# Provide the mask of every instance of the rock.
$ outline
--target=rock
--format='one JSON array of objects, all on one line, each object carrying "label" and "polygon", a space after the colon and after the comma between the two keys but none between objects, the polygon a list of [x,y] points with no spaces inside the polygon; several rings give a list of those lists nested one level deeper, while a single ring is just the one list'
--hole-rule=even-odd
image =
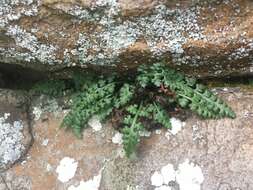
[{"label": "rock", "polygon": [[[113,143],[112,139],[116,132],[108,122],[100,131],[95,131],[90,127],[83,132],[83,139],[77,139],[71,132],[58,128],[66,112],[60,104],[52,103],[61,101],[45,98],[33,98],[32,107],[37,107],[36,111],[41,110],[40,117],[34,117],[33,124],[35,142],[29,152],[25,161],[14,166],[0,175],[0,187],[4,184],[3,179],[11,190],[23,189],[44,190],[52,189],[57,190],[67,190],[88,187],[101,190],[109,190],[113,189],[122,190],[131,189],[138,190],[165,189],[182,190],[191,186],[190,190],[219,190],[224,189],[233,190],[237,189],[244,190],[253,189],[253,184],[252,180],[253,172],[252,152],[253,146],[253,130],[252,126],[253,120],[253,90],[229,89],[219,89],[215,91],[236,111],[237,119],[203,120],[194,115],[189,116],[185,121],[185,126],[176,134],[169,133],[163,128],[160,133],[152,132],[151,137],[143,137],[138,148],[137,158],[133,160],[128,159],[122,155],[122,145]],[[57,179],[58,175],[57,169],[62,159],[67,157],[73,159],[78,166],[73,177],[69,181],[64,183]],[[160,174],[159,183],[154,183],[158,186],[152,186],[152,177],[156,173]],[[20,187],[15,186],[19,181]],[[170,135],[168,139],[165,135]],[[33,114],[33,108],[30,113]],[[11,179],[15,179],[12,183]]]},{"label": "rock", "polygon": [[9,171],[11,172],[6,172],[1,176],[2,178],[2,183],[0,179],[0,189],[2,184],[3,188],[4,186],[3,190],[34,190],[32,189],[31,188],[31,181],[29,176],[16,176],[13,172]]},{"label": "rock", "polygon": [[0,111],[0,172],[9,168],[15,163],[21,159],[27,152],[31,145],[32,141],[32,137],[28,115],[27,110],[26,99],[25,95],[11,91],[5,90],[0,90],[0,106],[1,104]]},{"label": "rock", "polygon": [[2,0],[0,4],[0,56],[1,64],[16,64],[42,71],[66,71],[70,68],[77,66],[83,68],[87,67],[105,71],[112,70],[122,71],[134,68],[138,65],[156,60],[165,59],[167,63],[189,74],[201,77],[210,76],[240,75],[253,74],[253,27],[252,23],[253,15],[253,2],[249,0],[228,0],[224,1],[214,0],[195,0],[175,1],[153,0],[84,0],[80,1],[74,0],[37,0],[17,1]]},{"label": "rock", "polygon": [[[26,177],[28,183],[27,187],[20,185],[19,188],[28,188],[32,190],[49,190],[53,189],[62,190],[68,190],[72,185],[72,188],[77,187],[85,182],[93,179],[93,177],[97,176],[107,161],[116,155],[117,151],[116,146],[111,141],[114,131],[112,127],[107,126],[105,130],[104,126],[100,131],[94,131],[91,127],[84,131],[82,140],[75,137],[71,131],[65,131],[64,129],[60,129],[59,126],[66,112],[60,104],[60,100],[51,99],[42,95],[42,97],[32,99],[30,111],[31,118],[33,118],[32,125],[34,136],[34,142],[24,161],[20,164],[13,167],[4,173],[13,176],[17,179]],[[67,160],[73,160],[73,163],[60,162],[63,160]],[[70,173],[63,173],[68,171],[64,169],[71,169]],[[9,187],[15,186],[10,182]],[[68,178],[68,180],[62,179],[64,178]],[[18,190],[14,188],[10,190]],[[71,170],[77,170],[74,172]]]},{"label": "rock", "polygon": [[[154,189],[157,187],[152,185],[152,177],[156,172],[160,173],[168,164],[173,166],[176,172],[176,180],[173,180],[174,174],[170,171],[162,176],[167,176],[163,185],[158,188],[170,189],[189,189],[194,190],[196,189],[219,190],[223,189],[232,190],[238,189],[243,190],[253,189],[253,184],[252,180],[253,170],[252,154],[253,144],[252,145],[253,130],[252,126],[253,120],[253,91],[246,92],[241,90],[239,92],[232,89],[225,91],[219,91],[219,93],[228,104],[234,109],[238,117],[234,120],[229,119],[215,120],[201,120],[195,116],[190,117],[185,121],[186,125],[175,135],[171,134],[169,140],[166,136],[167,131],[163,130],[161,134],[157,134],[153,133],[151,137],[142,139],[141,143],[138,150],[137,159],[132,161],[124,158],[118,158],[109,162],[106,166],[104,171],[101,185],[103,190],[111,189],[126,190],[128,185],[135,189],[140,189],[147,190]],[[124,173],[122,174],[119,168],[124,168]],[[167,184],[167,179],[171,181]],[[127,172],[127,177],[121,177],[126,175]]]}]

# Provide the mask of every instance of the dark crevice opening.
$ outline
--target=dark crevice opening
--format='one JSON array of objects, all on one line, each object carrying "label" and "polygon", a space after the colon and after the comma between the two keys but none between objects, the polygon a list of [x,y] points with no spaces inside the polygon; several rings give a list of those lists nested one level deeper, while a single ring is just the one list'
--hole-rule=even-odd
[{"label": "dark crevice opening", "polygon": [[[89,70],[88,74],[89,73],[105,74],[104,72],[109,70],[106,68],[96,69],[92,68],[86,69],[86,73],[82,68],[68,68],[68,70],[59,70],[56,72],[51,72],[47,70],[43,72],[29,68],[16,64],[8,64],[0,62],[0,88],[4,89],[23,90],[27,90],[31,89],[34,84],[40,81],[48,80],[53,77],[60,78],[64,79],[64,76],[68,79],[73,74],[76,72],[82,72],[87,75],[87,70]],[[246,85],[253,85],[253,75],[245,75],[243,76],[237,76],[225,77],[221,78],[209,77],[198,79],[201,83],[208,85],[210,84],[214,87],[219,86],[236,86],[241,84]],[[126,79],[134,75],[136,75],[136,71],[132,70],[133,71],[128,71],[121,73],[122,80]],[[63,73],[69,73],[66,75]]]},{"label": "dark crevice opening", "polygon": [[20,90],[18,89],[26,90],[30,89],[35,83],[41,80],[44,80],[49,77],[48,76],[46,72],[42,72],[34,70],[35,69],[26,68],[22,66],[13,64],[0,63],[0,88],[7,89],[15,89]]}]

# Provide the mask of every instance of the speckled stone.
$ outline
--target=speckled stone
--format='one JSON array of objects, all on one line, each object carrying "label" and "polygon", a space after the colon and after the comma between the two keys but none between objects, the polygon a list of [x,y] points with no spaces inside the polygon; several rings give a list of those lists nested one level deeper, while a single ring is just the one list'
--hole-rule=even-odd
[{"label": "speckled stone", "polygon": [[20,93],[16,93],[12,91],[4,90],[0,90],[0,106],[1,104],[0,111],[0,171],[10,168],[13,164],[20,160],[27,152],[32,142],[32,137],[30,129],[30,123],[29,121],[25,103],[25,96]]},{"label": "speckled stone", "polygon": [[[7,171],[1,174],[8,186],[10,190],[68,190],[68,188],[73,186],[77,187],[81,181],[86,182],[93,179],[101,172],[101,181],[99,190],[154,190],[156,186],[152,186],[151,178],[155,171],[161,172],[162,168],[169,164],[174,166],[175,171],[180,171],[180,166],[188,160],[192,167],[198,170],[204,178],[203,183],[201,178],[201,190],[249,190],[253,189],[253,184],[252,180],[253,172],[253,130],[252,126],[253,120],[253,91],[249,89],[245,90],[237,88],[215,89],[215,91],[233,108],[237,115],[236,119],[207,120],[203,120],[191,114],[185,121],[185,125],[176,135],[170,134],[169,139],[166,130],[162,128],[160,133],[153,132],[150,136],[142,138],[137,151],[137,158],[132,160],[126,158],[122,152],[122,145],[113,143],[112,140],[116,132],[109,123],[99,131],[94,132],[91,128],[87,128],[83,133],[83,139],[77,139],[70,131],[66,131],[58,128],[65,113],[60,109],[56,109],[62,113],[56,114],[50,109],[43,109],[45,99],[38,98],[33,100],[32,105],[35,106],[41,105],[42,111],[41,118],[32,121],[35,135],[35,141],[26,158],[21,164],[17,164]],[[69,181],[65,183],[60,182],[57,178],[57,166],[64,157],[70,157],[79,163],[74,177]],[[181,176],[180,180],[174,181],[175,175],[166,186],[174,190],[180,190],[185,178],[189,179],[186,174]],[[46,145],[42,142],[49,140]]]},{"label": "speckled stone", "polygon": [[3,0],[0,4],[0,54],[1,64],[12,63],[44,71],[50,71],[77,66],[82,68],[91,67],[118,70],[125,70],[133,68],[142,63],[149,63],[155,60],[165,59],[167,63],[184,71],[188,74],[202,77],[209,76],[240,75],[252,73],[253,67],[253,27],[252,23],[253,13],[253,4],[251,0],[226,0],[222,1],[214,0],[197,0],[175,1],[153,0],[86,0],[82,1],[72,0],[28,0],[24,1],[18,0],[13,1]]}]

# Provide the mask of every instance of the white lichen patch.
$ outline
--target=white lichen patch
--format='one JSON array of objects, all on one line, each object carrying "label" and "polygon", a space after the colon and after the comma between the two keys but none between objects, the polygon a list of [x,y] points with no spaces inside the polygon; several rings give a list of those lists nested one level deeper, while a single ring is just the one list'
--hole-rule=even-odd
[{"label": "white lichen patch", "polygon": [[66,157],[62,159],[56,170],[56,172],[58,175],[58,180],[59,180],[64,183],[69,181],[72,177],[73,178],[76,172],[78,164],[78,162],[77,162],[72,158]]},{"label": "white lichen patch", "polygon": [[119,144],[119,145],[123,143],[123,138],[122,140],[123,134],[119,132],[116,132],[114,136],[112,138],[112,142],[115,144]]},{"label": "white lichen patch", "polygon": [[161,171],[155,171],[153,175],[151,177],[151,184],[156,187],[154,190],[169,190],[171,189],[170,182],[175,182],[179,185],[180,189],[181,190],[200,190],[201,188],[201,184],[203,183],[204,179],[201,168],[197,165],[194,165],[192,162],[191,164],[187,158],[183,163],[179,165],[177,170],[175,170],[173,165],[171,164],[165,165],[167,166],[162,167]]},{"label": "white lichen patch", "polygon": [[10,115],[11,114],[7,113],[2,117],[0,117],[0,168],[5,168],[6,164],[14,163],[17,160],[21,157],[22,153],[25,149],[25,148],[22,143],[22,142],[24,138],[22,131],[23,131],[24,127],[21,121],[15,121],[12,123],[10,123],[6,121]]},{"label": "white lichen patch", "polygon": [[151,176],[151,184],[154,186],[158,187],[163,185],[163,175],[159,172],[155,171],[157,172],[153,172],[155,173]]},{"label": "white lichen patch", "polygon": [[61,114],[66,112],[66,110],[63,110],[61,106],[60,106],[56,100],[57,99],[49,99],[48,97],[41,95],[39,98],[37,103],[36,101],[32,109],[32,113],[34,116],[33,120],[37,121],[43,117],[45,113],[52,113],[54,117],[57,117],[63,115]]},{"label": "white lichen patch", "polygon": [[241,39],[242,46],[236,49],[229,55],[228,59],[231,60],[236,60],[243,59],[243,58],[251,56],[252,59],[253,45],[253,39],[243,39],[242,41]]},{"label": "white lichen patch", "polygon": [[98,116],[94,116],[88,121],[88,125],[92,127],[93,131],[100,131],[102,128],[103,127],[100,121]]},{"label": "white lichen patch", "polygon": [[68,188],[68,190],[99,190],[100,185],[102,176],[102,171],[101,169],[98,175],[93,177],[94,178],[87,181],[81,181],[79,185],[79,186],[76,187],[74,186],[73,185]]},{"label": "white lichen patch", "polygon": [[42,109],[39,107],[33,107],[33,111],[32,112],[34,116],[34,120],[36,121],[40,119],[42,113]]},{"label": "white lichen patch", "polygon": [[42,146],[47,146],[49,142],[49,139],[44,139],[42,142]]},{"label": "white lichen patch", "polygon": [[47,162],[46,169],[47,172],[51,172],[53,169],[53,167],[48,163]]},{"label": "white lichen patch", "polygon": [[200,190],[201,188],[201,184],[203,183],[204,179],[204,177],[201,169],[198,165],[194,165],[192,162],[191,164],[187,158],[184,163],[180,164],[179,165],[176,176],[176,180],[178,183],[180,187],[180,190],[190,190],[188,189],[195,190]]},{"label": "white lichen patch", "polygon": [[176,175],[176,171],[174,170],[174,166],[171,164],[169,164],[167,165],[163,167],[162,166],[161,173],[163,177],[163,184],[168,185],[170,181],[175,181]]},{"label": "white lichen patch", "polygon": [[180,131],[181,131],[184,126],[185,126],[185,122],[180,121],[180,120],[175,118],[171,118],[170,120],[171,122],[172,128],[167,131],[173,135],[175,135]]},{"label": "white lichen patch", "polygon": [[142,130],[144,131],[140,131],[139,134],[141,137],[150,137],[151,136],[151,132],[147,130]]},{"label": "white lichen patch", "polygon": [[[88,34],[80,34],[78,40],[76,44],[78,48],[76,52],[82,64],[89,63],[102,65],[111,64],[115,62],[122,51],[126,48],[135,43],[139,36],[139,32],[136,32],[136,24],[129,21],[125,21],[122,25],[115,25],[115,22],[109,24],[107,20],[104,22],[108,23],[104,26],[103,32],[94,32],[92,35]],[[90,49],[92,49],[94,53],[90,54]]]},{"label": "white lichen patch", "polygon": [[126,190],[141,190],[139,186],[139,185],[134,186],[136,185],[127,185]]},{"label": "white lichen patch", "polygon": [[156,129],[155,132],[156,135],[160,135],[162,132],[162,130],[160,129]]}]

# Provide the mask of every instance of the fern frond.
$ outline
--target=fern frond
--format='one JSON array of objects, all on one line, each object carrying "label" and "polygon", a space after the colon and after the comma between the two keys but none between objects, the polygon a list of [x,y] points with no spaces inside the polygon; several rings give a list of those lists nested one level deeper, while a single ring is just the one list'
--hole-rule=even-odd
[{"label": "fern frond", "polygon": [[164,64],[159,63],[148,66],[144,66],[139,68],[139,75],[137,79],[141,86],[154,85],[158,87],[162,85],[169,89],[176,94],[176,99],[180,106],[185,108],[189,108],[196,113],[201,116],[205,118],[214,118],[227,117],[234,118],[235,114],[229,106],[228,106],[220,99],[204,86],[196,83],[196,80],[185,76],[171,68],[167,67]]},{"label": "fern frond", "polygon": [[142,110],[142,103],[137,109],[137,111],[136,112],[132,112],[126,117],[125,118],[123,122],[125,125],[125,126],[122,131],[123,135],[123,146],[127,157],[130,157],[135,151],[137,145],[140,139],[140,131],[144,130],[144,126],[138,121],[140,111]]},{"label": "fern frond", "polygon": [[43,81],[39,82],[33,86],[32,91],[39,94],[43,94],[54,97],[59,97],[64,95],[64,92],[66,88],[65,82],[62,80],[50,80],[46,81]]},{"label": "fern frond", "polygon": [[169,118],[168,114],[164,108],[160,105],[154,102],[149,104],[148,104],[144,106],[142,110],[140,110],[140,114],[139,112],[140,117],[146,118],[154,121],[155,123],[160,124],[164,127],[170,129],[171,127],[170,116]]},{"label": "fern frond", "polygon": [[153,115],[154,121],[155,121],[163,126],[168,129],[171,129],[172,125],[171,124],[170,118],[167,113],[160,105],[156,105],[156,103],[153,103],[153,104],[155,108],[154,113],[153,111],[154,117]]},{"label": "fern frond", "polygon": [[81,137],[81,133],[84,128],[86,128],[88,120],[94,115],[97,115],[103,117],[109,115],[112,110],[113,106],[113,98],[115,87],[115,86],[114,82],[102,80],[101,80],[97,83],[92,85],[85,91],[80,93],[78,97],[75,100],[71,108],[71,110],[64,119],[62,125],[63,126],[69,128],[73,130],[76,136]]},{"label": "fern frond", "polygon": [[115,107],[118,108],[127,104],[132,99],[134,95],[135,89],[134,85],[131,85],[127,83],[124,83],[122,87],[120,88],[119,93],[119,97],[116,97],[115,102]]},{"label": "fern frond", "polygon": [[[72,130],[77,137],[81,138],[83,129],[85,129],[89,120],[92,116],[97,115],[102,121],[113,112],[119,109],[121,113],[127,113],[123,120],[124,126],[122,130],[123,136],[123,146],[127,157],[130,157],[134,152],[140,140],[140,132],[145,129],[142,122],[149,121],[159,124],[169,129],[171,128],[171,122],[168,112],[164,109],[165,105],[175,106],[175,102],[183,108],[188,108],[204,118],[216,118],[227,117],[234,118],[235,114],[230,107],[204,86],[197,83],[196,79],[187,77],[173,69],[172,69],[161,63],[156,63],[152,65],[141,65],[138,69],[138,74],[135,80],[128,78],[125,82],[121,80],[123,77],[112,75],[109,77],[102,75],[75,73],[72,82],[71,81],[53,80],[41,83],[34,87],[34,92],[45,94],[52,96],[63,96],[67,90],[74,94],[70,112],[64,118],[61,126]],[[147,94],[145,90],[149,91]]]},{"label": "fern frond", "polygon": [[99,79],[99,78],[94,76],[94,75],[86,73],[76,72],[74,73],[72,78],[73,78],[74,87],[76,91],[83,91],[87,89],[93,84],[97,83]]}]

